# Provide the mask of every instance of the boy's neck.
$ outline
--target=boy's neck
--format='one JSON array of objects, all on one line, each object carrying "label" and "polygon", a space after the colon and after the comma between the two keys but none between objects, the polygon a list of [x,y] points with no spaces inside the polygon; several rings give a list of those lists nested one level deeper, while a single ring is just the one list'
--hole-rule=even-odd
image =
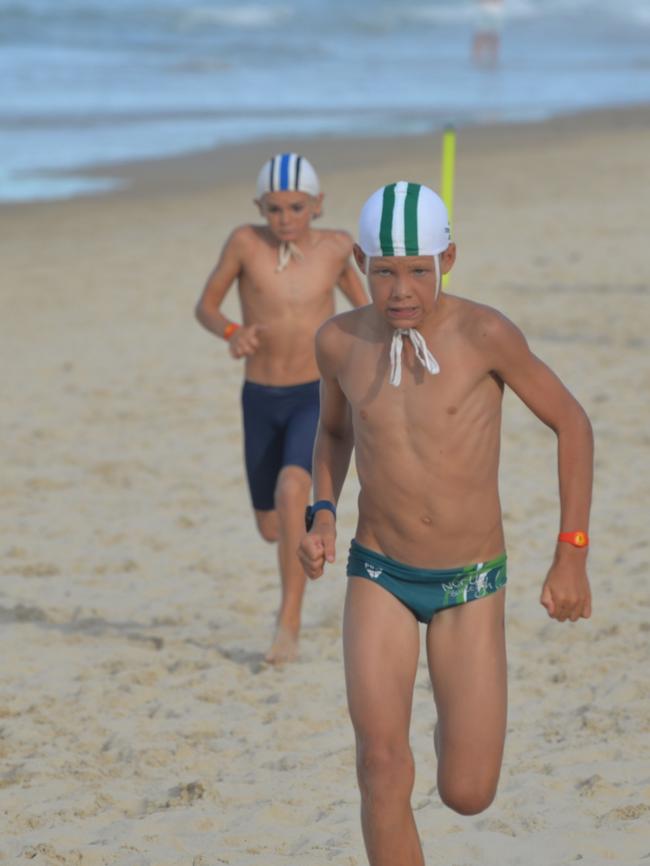
[{"label": "boy's neck", "polygon": [[308,231],[295,239],[287,240],[279,238],[269,230],[268,233],[273,245],[278,248],[288,244],[298,248],[303,251],[305,251],[312,245],[315,230],[310,227]]}]

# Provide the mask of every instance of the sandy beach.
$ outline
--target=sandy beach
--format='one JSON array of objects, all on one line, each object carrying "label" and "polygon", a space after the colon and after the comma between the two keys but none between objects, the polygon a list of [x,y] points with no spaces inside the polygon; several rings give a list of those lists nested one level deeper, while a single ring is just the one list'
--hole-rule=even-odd
[{"label": "sandy beach", "polygon": [[[345,704],[340,639],[346,550],[355,527],[356,483],[352,473],[340,505],[338,563],[307,591],[300,662],[276,670],[263,663],[279,593],[274,550],[256,535],[244,481],[239,410],[241,366],[193,320],[193,305],[230,229],[257,217],[252,202],[256,172],[268,155],[296,142],[277,141],[122,167],[128,189],[101,197],[0,207],[4,459],[0,488],[0,732],[0,862],[73,866],[284,866],[363,866],[366,862],[359,825],[352,731]],[[554,437],[511,395],[506,396],[501,481],[509,557],[507,621],[510,683],[508,738],[500,788],[495,804],[481,816],[465,819],[440,806],[432,741],[434,710],[423,655],[416,685],[412,731],[417,777],[413,800],[428,866],[639,866],[650,861],[650,683],[650,551],[648,507],[650,269],[647,194],[650,184],[650,108],[640,106],[532,124],[465,129],[459,137],[455,233],[460,253],[448,291],[495,305],[524,329],[535,352],[549,362],[591,414],[596,437],[597,463],[590,563],[595,615],[575,626],[551,622],[537,600],[553,550],[558,521]],[[326,195],[323,225],[355,230],[359,207],[374,188],[399,178],[438,184],[440,137],[304,141],[296,145],[318,168]],[[226,300],[227,314],[240,318],[235,289]]]}]

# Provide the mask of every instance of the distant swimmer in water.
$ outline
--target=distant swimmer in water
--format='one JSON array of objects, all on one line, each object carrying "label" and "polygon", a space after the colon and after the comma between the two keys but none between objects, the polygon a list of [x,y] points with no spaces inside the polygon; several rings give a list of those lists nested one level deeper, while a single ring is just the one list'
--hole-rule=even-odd
[{"label": "distant swimmer in water", "polygon": [[501,34],[503,28],[504,10],[503,0],[477,0],[476,9],[476,23],[473,40],[472,53],[474,61],[477,65],[494,67],[498,64],[500,48]]},{"label": "distant swimmer in water", "polygon": [[[367,296],[351,258],[353,242],[348,232],[313,228],[311,221],[320,215],[323,197],[315,170],[308,160],[295,153],[282,153],[267,161],[259,173],[255,202],[265,223],[261,225],[244,225],[234,229],[223,248],[218,262],[208,279],[195,311],[201,325],[227,342],[231,357],[245,360],[245,378],[242,394],[245,462],[251,499],[259,532],[268,542],[277,542],[282,595],[274,637],[265,659],[271,663],[282,663],[297,658],[301,610],[306,578],[296,552],[302,536],[311,480],[312,449],[319,415],[319,374],[314,351],[314,337],[319,326],[335,312],[335,286],[339,287],[354,307],[367,304]],[[230,322],[221,311],[223,299],[237,280],[244,324]]]}]

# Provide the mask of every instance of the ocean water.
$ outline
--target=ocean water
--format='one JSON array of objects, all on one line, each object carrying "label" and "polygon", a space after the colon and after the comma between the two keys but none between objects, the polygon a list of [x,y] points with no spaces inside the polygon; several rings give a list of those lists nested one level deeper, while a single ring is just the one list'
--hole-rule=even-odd
[{"label": "ocean water", "polygon": [[[446,124],[538,119],[562,112],[650,101],[650,0],[504,0],[500,53],[497,65],[476,64],[470,50],[477,19],[477,0],[245,0],[0,0],[0,201],[69,197],[115,186],[109,166],[120,161],[182,153],[240,141],[294,135],[387,134],[435,130]],[[103,177],[86,178],[74,170],[96,164],[104,165]]]}]

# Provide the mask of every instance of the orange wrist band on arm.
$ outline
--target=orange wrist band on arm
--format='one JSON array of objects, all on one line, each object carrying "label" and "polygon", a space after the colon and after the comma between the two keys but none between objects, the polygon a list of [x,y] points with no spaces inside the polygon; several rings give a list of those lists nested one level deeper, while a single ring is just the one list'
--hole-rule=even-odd
[{"label": "orange wrist band on arm", "polygon": [[569,532],[560,532],[558,536],[558,542],[566,542],[571,544],[576,547],[587,547],[589,543],[589,538],[587,532],[583,531],[573,531]]},{"label": "orange wrist band on arm", "polygon": [[239,324],[233,322],[229,322],[224,330],[223,336],[225,340],[229,340],[235,332],[237,330],[241,327]]}]

